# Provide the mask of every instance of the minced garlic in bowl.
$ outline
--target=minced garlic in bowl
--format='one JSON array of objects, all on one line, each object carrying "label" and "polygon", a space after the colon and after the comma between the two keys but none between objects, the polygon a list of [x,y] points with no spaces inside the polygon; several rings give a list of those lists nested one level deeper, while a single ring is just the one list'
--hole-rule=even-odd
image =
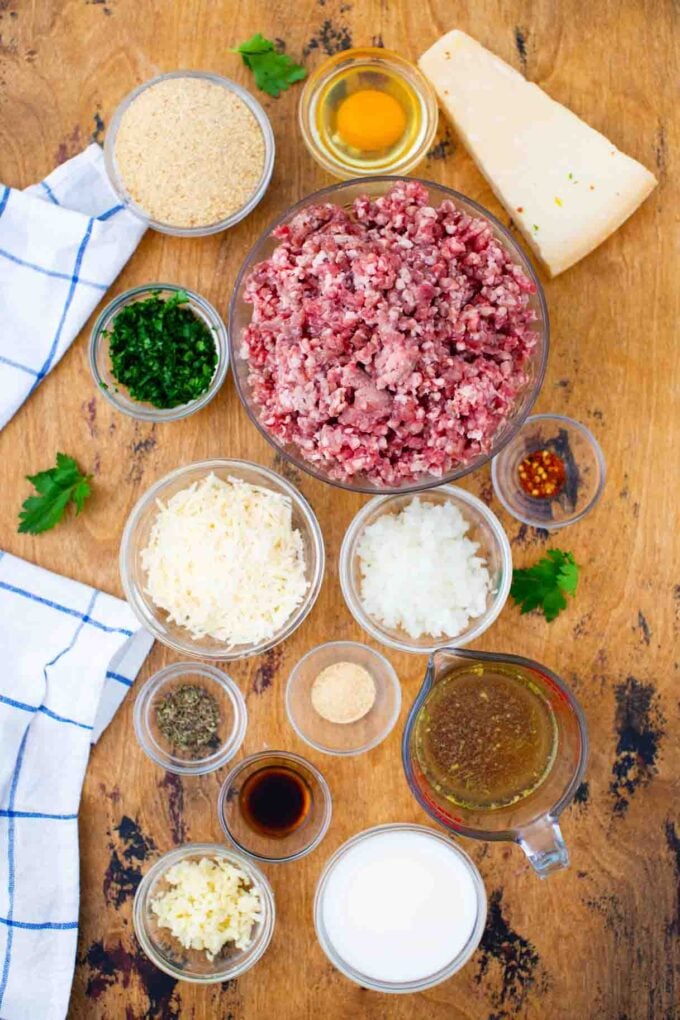
[{"label": "minced garlic in bowl", "polygon": [[266,951],[273,933],[276,913],[273,892],[266,878],[252,861],[220,844],[184,844],[162,856],[144,875],[136,893],[133,908],[134,931],[143,951],[156,966],[176,979],[202,984],[211,984],[233,979],[253,967]]},{"label": "minced garlic in bowl", "polygon": [[151,80],[132,92],[118,108],[107,136],[105,150],[107,166],[113,185],[125,204],[160,231],[177,234],[209,234],[235,224],[257,204],[268,185],[273,166],[274,142],[271,126],[260,104],[244,89],[228,79],[199,72],[178,72]]},{"label": "minced garlic in bowl", "polygon": [[195,949],[204,951],[211,962],[229,942],[239,949],[246,949],[250,943],[252,930],[261,916],[260,894],[243,871],[228,861],[205,858],[180,861],[169,869],[164,878],[170,887],[151,901],[151,908],[161,926],[167,928],[185,949]]}]

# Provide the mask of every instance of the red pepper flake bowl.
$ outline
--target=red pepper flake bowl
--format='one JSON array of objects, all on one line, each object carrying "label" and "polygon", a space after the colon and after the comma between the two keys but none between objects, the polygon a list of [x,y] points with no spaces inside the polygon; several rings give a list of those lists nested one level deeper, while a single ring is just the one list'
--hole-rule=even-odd
[{"label": "red pepper flake bowl", "polygon": [[[561,415],[543,414],[529,417],[513,438],[492,462],[492,480],[495,494],[508,513],[523,523],[539,528],[556,530],[580,520],[595,506],[601,495],[605,481],[605,461],[599,444],[588,428],[579,422]],[[529,486],[529,478],[536,478],[536,486]],[[555,491],[549,491],[552,484]]]}]

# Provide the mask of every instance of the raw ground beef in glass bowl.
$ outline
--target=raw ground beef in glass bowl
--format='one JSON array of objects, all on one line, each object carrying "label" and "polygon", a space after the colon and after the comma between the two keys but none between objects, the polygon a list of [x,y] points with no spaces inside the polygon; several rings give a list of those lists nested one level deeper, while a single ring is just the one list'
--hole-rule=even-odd
[{"label": "raw ground beef in glass bowl", "polygon": [[270,225],[249,253],[236,281],[229,317],[231,363],[239,395],[252,421],[283,456],[319,479],[352,490],[371,493],[416,491],[455,480],[483,465],[510,440],[529,413],[540,388],[547,360],[549,325],[543,290],[530,261],[510,233],[486,209],[451,189],[413,178],[382,177],[333,185],[300,201]]}]

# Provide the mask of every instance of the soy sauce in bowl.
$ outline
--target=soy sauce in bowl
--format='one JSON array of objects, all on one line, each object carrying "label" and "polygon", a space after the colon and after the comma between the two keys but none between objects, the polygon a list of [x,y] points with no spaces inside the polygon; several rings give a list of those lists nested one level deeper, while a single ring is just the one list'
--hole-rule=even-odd
[{"label": "soy sauce in bowl", "polygon": [[225,835],[240,851],[262,862],[279,862],[295,860],[314,850],[328,830],[332,813],[331,794],[325,779],[316,767],[304,758],[290,752],[273,750],[256,753],[239,762],[225,778],[218,798],[218,816]]},{"label": "soy sauce in bowl", "polygon": [[241,808],[244,818],[250,826],[260,833],[272,837],[286,837],[304,824],[308,816],[312,799],[311,790],[303,778],[291,768],[276,765],[264,767],[250,775],[243,784],[240,792]]}]

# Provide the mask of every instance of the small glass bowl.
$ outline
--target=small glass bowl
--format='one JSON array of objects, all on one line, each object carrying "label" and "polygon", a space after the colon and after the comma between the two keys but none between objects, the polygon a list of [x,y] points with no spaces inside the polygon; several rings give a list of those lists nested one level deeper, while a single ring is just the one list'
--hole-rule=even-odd
[{"label": "small glass bowl", "polygon": [[[249,970],[264,954],[271,940],[275,924],[275,904],[273,891],[264,874],[250,861],[220,844],[188,844],[164,854],[144,876],[136,892],[133,909],[133,921],[135,933],[144,952],[158,968],[176,979],[199,984],[210,984],[231,980]],[[211,962],[202,950],[186,949],[172,936],[169,930],[158,925],[157,919],[151,908],[151,901],[166,889],[165,875],[171,867],[183,861],[200,860],[206,857],[227,861],[244,872],[260,894],[262,918],[255,924],[250,945],[242,950],[227,947]]]},{"label": "small glass bowl", "polygon": [[[391,647],[413,653],[428,653],[446,644],[453,644],[460,647],[480,637],[498,617],[509,594],[512,576],[512,556],[509,541],[498,519],[480,499],[463,489],[447,485],[417,493],[372,498],[357,514],[346,531],[341,548],[339,560],[340,583],[345,601],[355,620],[376,640]],[[457,508],[470,526],[466,536],[479,545],[477,555],[485,559],[491,582],[491,589],[487,597],[487,608],[482,616],[471,619],[468,628],[459,634],[437,636],[423,635],[415,640],[400,628],[389,628],[365,611],[361,597],[361,575],[358,552],[358,546],[366,528],[383,515],[400,513],[415,497],[424,503],[451,504]]]},{"label": "small glass bowl", "polygon": [[[305,83],[298,107],[298,118],[303,140],[314,159],[328,172],[339,178],[354,178],[384,173],[405,174],[425,158],[436,133],[438,118],[437,100],[432,88],[418,67],[397,53],[380,47],[366,47],[341,51],[323,62],[309,77]],[[342,87],[341,80],[350,68],[366,75],[366,88],[372,87],[371,76],[386,74],[402,80],[406,89],[412,94],[418,106],[419,129],[413,133],[409,144],[395,154],[388,153],[370,160],[352,157],[324,146],[318,125],[321,107],[335,87]]]},{"label": "small glass bowl", "polygon": [[[244,698],[233,680],[220,670],[207,664],[180,662],[168,666],[154,674],[141,688],[134,705],[134,728],[141,747],[152,760],[168,771],[182,775],[200,775],[215,771],[233,758],[243,742],[247,726],[247,710]],[[169,742],[159,729],[156,719],[156,710],[161,700],[175,689],[187,684],[201,687],[216,700],[220,714],[220,721],[216,745],[210,753],[194,759]]]},{"label": "small glass bowl", "polygon": [[[389,662],[382,654],[363,644],[351,641],[337,641],[323,644],[312,649],[294,667],[286,686],[286,709],[289,722],[299,737],[311,746],[324,753],[343,756],[358,755],[376,746],[386,738],[397,721],[401,706],[401,688],[397,674]],[[333,723],[322,717],[314,708],[311,699],[312,686],[319,673],[330,665],[342,662],[356,663],[368,671],[374,680],[376,693],[374,704],[362,718],[350,723]]]},{"label": "small glass bowl", "polygon": [[[264,751],[249,756],[235,766],[226,777],[218,796],[218,817],[225,835],[240,852],[264,863],[283,863],[299,859],[312,852],[322,841],[329,827],[332,815],[332,799],[327,783],[319,771],[303,757],[285,751]],[[311,796],[310,806],[306,816],[300,825],[287,835],[275,836],[260,833],[251,826],[244,815],[240,794],[245,782],[257,772],[273,766],[291,770],[305,783]]]},{"label": "small glass bowl", "polygon": [[[198,294],[186,288],[167,283],[140,285],[127,291],[112,300],[97,317],[91,333],[89,348],[89,364],[96,385],[103,396],[118,410],[136,419],[157,422],[179,420],[187,417],[204,407],[214,398],[224,382],[229,367],[229,352],[226,328],[215,308]],[[118,382],[112,372],[107,333],[111,331],[116,315],[124,308],[134,303],[156,296],[166,300],[179,291],[185,291],[189,300],[182,307],[186,308],[205,324],[213,335],[218,355],[218,362],[209,386],[204,393],[189,403],[166,409],[133,399],[125,386]]]},{"label": "small glass bowl", "polygon": [[[357,834],[339,847],[326,863],[317,884],[313,906],[314,924],[318,940],[323,951],[334,967],[346,977],[362,987],[381,992],[401,994],[423,991],[434,986],[451,977],[467,963],[479,944],[483,934],[486,920],[487,906],[486,892],[480,873],[471,858],[449,836],[424,826],[405,823],[389,823],[367,829]],[[474,927],[464,947],[446,966],[423,978],[395,982],[373,978],[357,970],[338,953],[330,939],[324,916],[324,899],[334,867],[358,845],[384,833],[410,833],[425,835],[442,844],[462,861],[470,874],[474,885],[477,907]]]},{"label": "small glass bowl", "polygon": [[[163,643],[181,653],[214,660],[235,660],[260,654],[289,637],[309,614],[319,593],[324,574],[325,554],[322,533],[312,508],[296,488],[276,473],[256,464],[239,460],[216,459],[191,464],[178,468],[155,483],[140,499],[129,516],[123,532],[120,551],[120,573],[125,596],[142,625]],[[292,501],[292,526],[300,532],[305,555],[305,572],[309,587],[301,603],[275,635],[258,643],[230,646],[212,637],[194,638],[188,630],[168,619],[166,613],[155,605],[146,590],[146,576],[141,561],[142,550],[147,546],[151,529],[156,517],[158,500],[166,501],[176,493],[203,479],[212,472],[222,479],[234,477],[285,495]]]},{"label": "small glass bowl", "polygon": [[[542,414],[529,417],[514,437],[492,462],[492,482],[496,496],[507,511],[519,521],[535,527],[556,530],[580,520],[595,506],[603,490],[606,472],[604,458],[598,442],[586,426],[565,416],[552,414]],[[566,474],[565,484],[552,500],[530,497],[519,484],[519,465],[526,456],[545,448],[558,455],[564,463]]]},{"label": "small glass bowl", "polygon": [[[142,84],[129,93],[117,107],[106,133],[104,148],[105,163],[110,182],[120,201],[151,228],[173,236],[204,236],[220,232],[233,226],[249,214],[261,200],[269,184],[273,170],[275,154],[275,140],[270,122],[262,106],[249,92],[234,81],[225,77],[205,72],[180,70],[158,76]],[[123,115],[134,100],[143,92],[162,81],[174,78],[198,78],[225,88],[238,96],[252,112],[262,132],[265,150],[263,170],[258,185],[246,203],[223,220],[211,224],[189,227],[182,227],[153,220],[131,197],[118,170],[115,157],[115,147],[117,135]]]}]

